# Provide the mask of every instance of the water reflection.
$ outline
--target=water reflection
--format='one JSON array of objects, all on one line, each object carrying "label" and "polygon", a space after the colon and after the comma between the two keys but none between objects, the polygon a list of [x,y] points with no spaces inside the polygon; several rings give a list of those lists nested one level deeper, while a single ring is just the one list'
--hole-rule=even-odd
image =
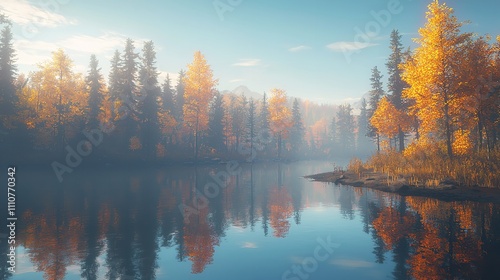
[{"label": "water reflection", "polygon": [[[448,203],[417,197],[403,197],[357,188],[343,187],[309,182],[298,177],[302,175],[328,170],[328,163],[309,162],[280,165],[276,163],[245,165],[240,173],[227,179],[227,186],[204,202],[198,195],[213,178],[209,175],[222,170],[225,166],[185,167],[128,171],[111,170],[82,172],[85,176],[72,175],[63,186],[54,184],[43,174],[32,173],[23,183],[26,187],[20,188],[18,209],[22,215],[17,237],[18,255],[23,258],[13,279],[39,279],[41,273],[47,279],[187,279],[188,275],[183,274],[185,264],[189,264],[189,277],[203,279],[235,278],[252,280],[259,272],[273,279],[281,279],[282,272],[293,264],[293,260],[281,259],[277,249],[283,241],[291,252],[311,252],[311,246],[302,241],[315,240],[316,236],[357,224],[370,241],[357,260],[333,259],[328,266],[318,270],[312,279],[329,279],[334,272],[341,280],[344,269],[346,279],[365,268],[380,272],[381,278],[408,279],[478,279],[499,274],[500,257],[500,206],[491,204],[454,202]],[[359,233],[343,231],[342,246],[346,253],[359,242],[353,236]],[[230,244],[241,235],[247,238],[258,235],[265,246],[246,240],[237,250]],[[329,220],[315,220],[316,211],[325,211],[332,216],[339,216],[342,221],[335,224]],[[249,267],[249,275],[239,272],[231,274],[231,267]],[[181,205],[192,207],[193,214],[186,220]],[[266,255],[273,255],[281,261],[270,267]],[[260,250],[249,264],[250,254],[240,248]],[[257,271],[250,267],[268,266],[269,270]],[[171,254],[177,263],[165,263]],[[4,261],[1,272],[8,278]],[[305,232],[313,232],[310,239]],[[348,270],[356,266],[356,272]]]}]

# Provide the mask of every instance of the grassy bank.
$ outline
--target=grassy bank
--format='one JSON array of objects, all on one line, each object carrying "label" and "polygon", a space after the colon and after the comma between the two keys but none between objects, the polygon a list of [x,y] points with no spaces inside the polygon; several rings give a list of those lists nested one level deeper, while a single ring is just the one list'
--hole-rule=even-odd
[{"label": "grassy bank", "polygon": [[427,148],[429,149],[407,149],[403,154],[392,150],[384,151],[374,155],[370,159],[365,162],[355,158],[351,160],[347,169],[361,177],[368,172],[374,172],[383,174],[387,176],[388,183],[398,181],[410,185],[418,187],[436,187],[443,182],[450,182],[462,187],[477,187],[500,188],[500,151],[495,151],[489,154],[485,152],[456,156],[452,159],[450,159],[438,149]]}]

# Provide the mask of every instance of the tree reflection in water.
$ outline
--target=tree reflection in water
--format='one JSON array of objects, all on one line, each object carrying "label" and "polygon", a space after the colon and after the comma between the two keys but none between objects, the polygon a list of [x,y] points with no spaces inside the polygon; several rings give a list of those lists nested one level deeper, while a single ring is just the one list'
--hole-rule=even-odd
[{"label": "tree reflection in water", "polygon": [[[206,206],[197,208],[197,214],[185,221],[178,206],[183,203],[190,205],[197,190],[203,190],[203,186],[212,180],[210,176],[222,166],[186,167],[124,172],[109,170],[89,176],[74,176],[63,186],[50,187],[54,183],[37,173],[25,181],[26,188],[20,188],[18,210],[22,215],[16,243],[25,249],[26,255],[36,270],[44,273],[45,279],[61,279],[77,266],[81,279],[98,279],[104,277],[108,279],[155,279],[159,269],[170,270],[158,264],[159,252],[170,247],[179,262],[191,262],[191,273],[199,274],[217,260],[217,248],[225,245],[224,238],[230,228],[248,229],[268,237],[269,226],[272,230],[272,239],[285,238],[292,232],[301,230],[302,213],[312,207],[337,205],[342,217],[350,222],[358,216],[364,232],[371,236],[373,254],[377,263],[385,263],[389,253],[394,264],[392,275],[395,279],[477,279],[500,273],[500,209],[499,205],[469,202],[445,202],[419,197],[402,197],[364,189],[310,183],[297,177],[316,171],[304,169],[304,165],[278,165],[272,162],[245,166],[239,175],[228,179],[227,185]],[[6,263],[2,262],[2,271],[6,271]]]}]

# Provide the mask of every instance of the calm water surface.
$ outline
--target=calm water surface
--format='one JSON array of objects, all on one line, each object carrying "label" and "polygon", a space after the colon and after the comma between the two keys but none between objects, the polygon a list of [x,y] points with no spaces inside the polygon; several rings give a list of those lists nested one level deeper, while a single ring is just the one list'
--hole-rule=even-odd
[{"label": "calm water surface", "polygon": [[[40,172],[18,172],[18,189],[17,272],[9,279],[267,279],[479,279],[496,278],[500,273],[500,206],[491,204],[462,202],[447,203],[425,198],[405,197],[369,190],[308,181],[300,176],[331,170],[331,163],[311,161],[286,164],[266,163],[242,165],[236,176],[221,176],[227,168],[224,164],[210,166],[120,170],[111,168],[100,170],[77,170],[72,174],[67,174],[62,184],[54,183],[54,175]],[[218,185],[222,182],[213,178],[223,178],[223,188]],[[5,260],[0,266],[5,273]]]}]

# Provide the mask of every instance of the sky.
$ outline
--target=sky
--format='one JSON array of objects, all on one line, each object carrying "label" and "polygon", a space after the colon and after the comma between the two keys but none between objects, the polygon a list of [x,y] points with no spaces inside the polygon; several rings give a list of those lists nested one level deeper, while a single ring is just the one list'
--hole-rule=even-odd
[{"label": "sky", "polygon": [[[219,82],[217,88],[221,90],[231,90],[243,84],[255,92],[264,93],[273,88],[285,89],[289,95],[318,102],[340,104],[357,100],[370,89],[371,68],[377,65],[387,79],[385,65],[389,52],[389,35],[393,29],[399,29],[405,47],[416,47],[411,38],[418,38],[418,29],[425,24],[425,13],[431,0],[184,0],[109,0],[105,1],[49,0],[0,0],[0,12],[8,16],[14,24],[13,30],[19,73],[26,73],[37,69],[38,64],[48,60],[52,52],[60,48],[64,49],[74,61],[75,71],[84,73],[88,71],[89,58],[92,53],[97,56],[104,75],[108,75],[110,60],[115,49],[123,50],[126,37],[134,40],[136,51],[140,52],[145,41],[153,40],[157,53],[157,65],[162,82],[168,73],[171,78],[176,79],[179,71],[192,61],[194,52],[198,50],[203,53]],[[445,2],[452,8],[460,21],[472,21],[462,29],[480,35],[489,34],[495,37],[500,34],[500,20],[496,12],[500,10],[500,2],[496,0],[451,0]]]}]

